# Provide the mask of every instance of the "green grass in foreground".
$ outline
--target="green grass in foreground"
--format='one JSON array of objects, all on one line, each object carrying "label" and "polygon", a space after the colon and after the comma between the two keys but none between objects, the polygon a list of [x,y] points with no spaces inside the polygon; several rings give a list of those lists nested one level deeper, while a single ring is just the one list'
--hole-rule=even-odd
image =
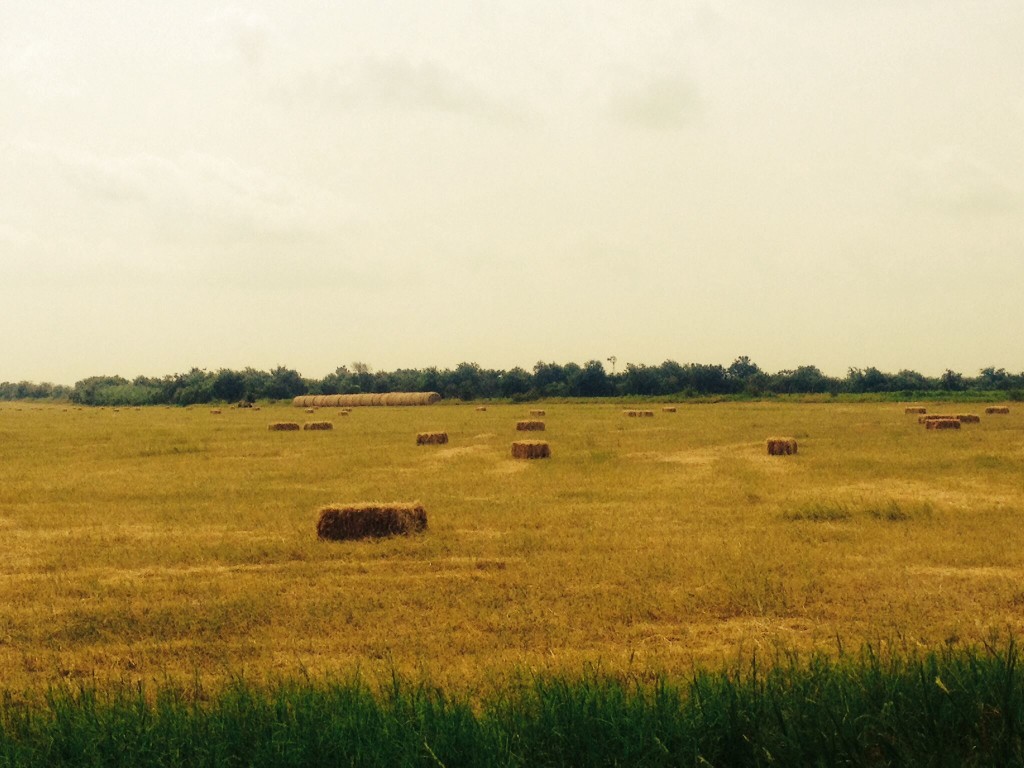
[{"label": "green grass in foreground", "polygon": [[474,703],[427,686],[396,681],[376,692],[359,680],[337,683],[295,681],[264,688],[239,681],[213,694],[170,687],[159,690],[59,688],[33,703],[8,692],[0,702],[0,766],[224,766],[367,766],[708,765],[1024,765],[1024,685],[1018,647],[1011,641],[1002,646],[905,656],[878,654],[870,649],[836,659],[782,657],[763,669],[757,662],[728,672],[700,672],[684,683],[590,673],[574,679],[546,676],[531,678]]}]

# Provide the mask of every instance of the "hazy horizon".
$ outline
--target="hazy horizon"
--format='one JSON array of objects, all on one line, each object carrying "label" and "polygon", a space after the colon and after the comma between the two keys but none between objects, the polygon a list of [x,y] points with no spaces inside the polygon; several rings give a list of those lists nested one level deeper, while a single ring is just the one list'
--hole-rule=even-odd
[{"label": "hazy horizon", "polygon": [[497,2],[390,0],[364,8],[301,2],[135,4],[55,2],[0,5],[0,380],[70,383],[92,375],[162,376],[192,369],[289,367],[312,379],[359,360],[379,370],[477,363],[486,368],[532,367],[536,361],[659,364],[665,360],[727,365],[743,354],[770,373],[809,364],[838,377],[850,368],[909,369],[934,377],[948,368],[972,376],[985,366],[1024,371],[1024,350],[1014,336],[1024,310],[1024,5],[1017,0],[837,4],[745,2]]}]

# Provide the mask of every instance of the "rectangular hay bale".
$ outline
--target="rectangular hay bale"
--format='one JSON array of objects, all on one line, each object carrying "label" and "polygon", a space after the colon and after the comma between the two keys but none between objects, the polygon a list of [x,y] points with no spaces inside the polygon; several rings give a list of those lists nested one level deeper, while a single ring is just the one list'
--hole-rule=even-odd
[{"label": "rectangular hay bale", "polygon": [[424,508],[418,503],[360,503],[358,504],[335,504],[324,506],[319,510],[317,522],[317,535],[320,540],[350,540],[366,538],[377,538],[421,532],[427,528],[427,517]]}]

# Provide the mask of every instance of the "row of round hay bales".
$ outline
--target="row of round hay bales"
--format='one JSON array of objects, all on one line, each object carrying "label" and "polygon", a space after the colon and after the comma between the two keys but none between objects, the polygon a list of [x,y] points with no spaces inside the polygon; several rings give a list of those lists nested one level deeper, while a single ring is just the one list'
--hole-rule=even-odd
[{"label": "row of round hay bales", "polygon": [[333,395],[307,395],[295,397],[292,404],[296,407],[308,408],[315,407],[349,407],[372,406],[399,406],[430,405],[437,402],[442,398],[438,392],[391,392],[384,393]]}]

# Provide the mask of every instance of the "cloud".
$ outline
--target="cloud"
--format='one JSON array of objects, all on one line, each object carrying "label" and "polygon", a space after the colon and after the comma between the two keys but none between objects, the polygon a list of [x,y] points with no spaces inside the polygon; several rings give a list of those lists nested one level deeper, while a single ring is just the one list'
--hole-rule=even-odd
[{"label": "cloud", "polygon": [[996,215],[1020,210],[1023,195],[1019,183],[1014,183],[997,169],[962,149],[946,147],[912,163],[906,172],[907,194],[915,204],[949,215],[962,216],[975,216]]},{"label": "cloud", "polygon": [[288,95],[341,106],[350,109],[379,109],[415,112],[430,112],[481,117],[489,119],[506,119],[514,117],[515,111],[492,97],[465,77],[434,62],[415,62],[399,57],[369,58],[341,65],[319,72],[307,73],[285,89]]},{"label": "cloud", "polygon": [[697,89],[691,81],[679,75],[656,78],[640,84],[635,84],[621,89],[612,95],[608,111],[613,120],[628,126],[657,130],[676,130],[691,124],[701,110],[701,100]]},{"label": "cloud", "polygon": [[233,56],[239,59],[252,69],[260,68],[267,56],[271,45],[272,28],[270,22],[264,15],[252,10],[231,7],[220,10],[208,19],[208,24],[215,32],[219,44]]}]

